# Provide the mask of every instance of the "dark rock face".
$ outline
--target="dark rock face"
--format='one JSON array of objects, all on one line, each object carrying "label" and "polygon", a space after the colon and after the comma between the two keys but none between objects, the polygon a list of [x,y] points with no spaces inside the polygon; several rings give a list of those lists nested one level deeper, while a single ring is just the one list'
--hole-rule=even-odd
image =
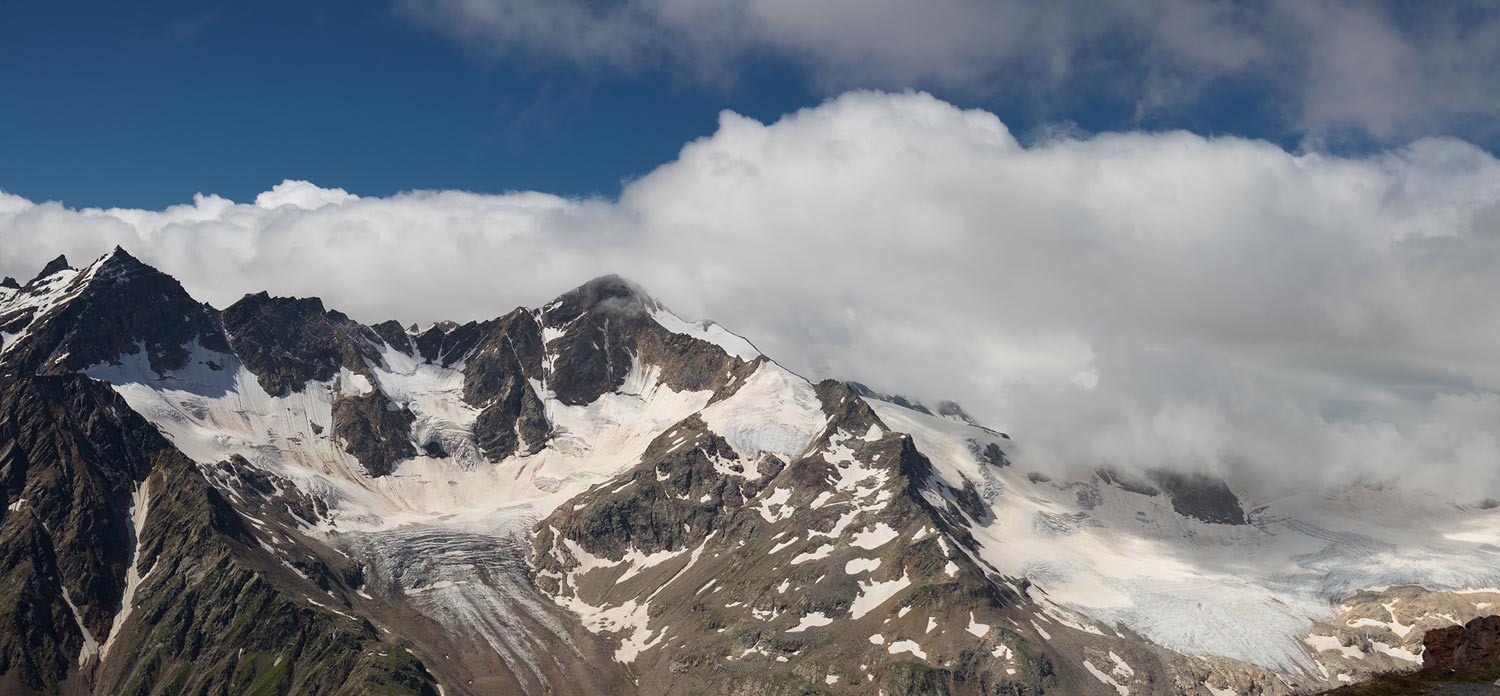
[{"label": "dark rock face", "polygon": [[[65,255],[60,255],[46,264],[43,268],[27,285],[30,286],[45,278],[49,277],[63,270],[71,270],[72,268]],[[120,250],[117,246],[116,251]]]},{"label": "dark rock face", "polygon": [[1150,496],[1160,495],[1162,491],[1146,481],[1124,472],[1110,469],[1098,471],[1096,475],[1103,482],[1133,493]]},{"label": "dark rock face", "polygon": [[1455,626],[1428,631],[1423,638],[1423,669],[1450,669],[1463,670],[1500,665],[1500,615],[1475,618],[1462,626]]},{"label": "dark rock face", "polygon": [[8,352],[5,369],[53,374],[71,373],[102,363],[115,363],[120,356],[139,353],[143,345],[151,368],[160,372],[186,367],[192,343],[217,351],[229,351],[214,310],[193,300],[176,280],[142,263],[119,248],[73,279],[64,287],[57,287],[56,273],[67,268],[65,259],[57,259],[37,278],[19,291],[23,294],[57,293],[71,297],[40,316],[26,310],[0,317],[0,329],[11,332],[26,328],[25,342]]},{"label": "dark rock face", "polygon": [[[641,460],[655,465],[638,467],[621,479],[630,484],[618,494],[608,494],[602,489],[584,499],[579,514],[556,517],[563,525],[556,529],[565,537],[578,540],[594,552],[615,558],[631,547],[650,553],[684,547],[725,526],[738,510],[767,484],[769,477],[755,481],[723,476],[715,469],[714,460],[726,460],[743,472],[745,465],[724,439],[715,434],[695,415],[662,433],[650,446]],[[539,558],[539,568],[557,563],[555,558]],[[556,542],[556,538],[537,539],[538,546]],[[609,487],[620,490],[619,481]]]},{"label": "dark rock face", "polygon": [[[0,478],[9,510],[0,529],[0,570],[4,571],[0,602],[0,685],[40,690],[65,679],[84,645],[83,627],[95,636],[105,635],[122,592],[127,550],[130,543],[126,511],[133,483],[146,477],[166,443],[153,429],[126,407],[108,387],[76,375],[49,377],[23,377],[0,387]],[[79,606],[79,621],[75,621],[68,600]]]},{"label": "dark rock face", "polygon": [[477,343],[482,333],[482,329],[475,321],[460,326],[449,322],[441,322],[433,325],[424,331],[418,332],[414,325],[409,332],[417,356],[427,362],[448,367],[461,360]]},{"label": "dark rock face", "polygon": [[390,473],[400,460],[416,456],[416,449],[410,438],[411,426],[415,419],[410,410],[393,402],[379,390],[367,394],[355,396],[340,395],[334,399],[332,418],[333,433],[344,443],[346,452],[356,457],[371,476],[382,476]]},{"label": "dark rock face", "polygon": [[660,305],[631,283],[614,275],[596,279],[562,296],[542,311],[541,322],[544,327],[560,331],[562,335],[546,345],[553,358],[547,386],[565,405],[589,404],[601,395],[619,389],[635,363],[658,368],[660,381],[677,391],[717,391],[748,364],[717,346],[667,329],[652,318],[651,313],[660,309]]},{"label": "dark rock face", "polygon": [[1174,510],[1184,516],[1211,523],[1242,525],[1246,523],[1245,514],[1238,499],[1222,479],[1199,474],[1189,474],[1165,471],[1159,471],[1151,473],[1151,478],[1171,499]]},{"label": "dark rock face", "polygon": [[411,335],[397,322],[392,320],[379,323],[369,327],[380,339],[393,348],[408,355],[416,355],[416,345]]},{"label": "dark rock face", "polygon": [[979,461],[998,468],[1007,467],[1010,463],[998,444],[993,442],[984,443],[971,438],[967,442],[971,454]]},{"label": "dark rock face", "polygon": [[479,407],[487,405],[506,392],[513,390],[517,380],[524,382],[528,378],[538,379],[542,377],[543,350],[540,325],[529,311],[518,309],[503,317],[481,326],[482,332],[467,356],[465,365],[464,398],[466,402]]},{"label": "dark rock face", "polygon": [[[312,524],[327,518],[329,508],[322,499],[297,488],[293,482],[252,465],[240,455],[233,455],[227,460],[221,462],[210,472],[221,488],[237,491],[242,498],[250,499],[257,496],[277,502],[304,524]],[[279,513],[280,511],[259,510],[263,515]]]},{"label": "dark rock face", "polygon": [[635,288],[617,277],[611,276],[593,281],[563,296],[543,313],[544,325],[562,330],[564,334],[548,347],[555,352],[554,377],[548,384],[561,402],[571,405],[589,404],[603,394],[615,390],[622,384],[632,364],[631,337],[650,320],[645,299]]},{"label": "dark rock face", "polygon": [[26,307],[0,313],[0,332],[11,333],[19,333],[35,318],[35,308]]},{"label": "dark rock face", "polygon": [[542,378],[543,350],[540,325],[529,311],[518,309],[503,317],[470,330],[475,333],[474,346],[466,356],[463,399],[469,404],[482,409],[474,426],[475,437],[487,459],[497,461],[516,454],[523,455],[538,451],[545,443],[550,427],[546,419],[542,402],[529,380]]},{"label": "dark rock face", "polygon": [[464,367],[463,399],[481,411],[474,425],[475,439],[485,457],[492,461],[533,453],[545,445],[550,428],[541,399],[530,381],[544,379],[544,354],[541,326],[532,312],[522,308],[494,320],[462,324],[440,323],[416,334],[401,330],[393,321],[378,325],[374,330],[388,343],[428,363],[451,367],[462,362]]},{"label": "dark rock face", "polygon": [[979,425],[956,401],[940,401],[937,405],[937,415],[950,418],[964,422],[971,425]]},{"label": "dark rock face", "polygon": [[1126,472],[1115,470],[1101,470],[1095,473],[1103,482],[1133,493],[1150,496],[1166,495],[1170,498],[1174,511],[1183,516],[1210,523],[1242,525],[1247,523],[1247,518],[1238,498],[1222,479],[1201,474],[1158,470],[1147,472],[1148,481]]},{"label": "dark rock face", "polygon": [[513,454],[523,455],[533,453],[545,445],[549,430],[542,403],[528,382],[511,377],[504,380],[501,392],[479,414],[473,427],[476,440],[487,459],[499,461]]},{"label": "dark rock face", "polygon": [[327,311],[318,298],[275,298],[263,292],[246,296],[221,313],[230,344],[248,370],[255,375],[266,392],[274,396],[282,396],[299,390],[311,381],[325,381],[333,378],[343,366],[358,374],[369,376],[365,361],[378,362],[380,337],[374,332],[336,311]]},{"label": "dark rock face", "polygon": [[[20,377],[0,385],[0,483],[10,506],[0,531],[0,691],[7,693],[53,693],[63,689],[114,694],[192,693],[371,693],[436,694],[421,662],[398,649],[374,650],[381,643],[369,624],[330,613],[289,593],[287,583],[299,581],[264,554],[240,516],[187,459],[106,385],[77,375]],[[127,564],[144,571],[128,618],[116,629],[113,624],[123,598]],[[135,539],[127,508],[135,488],[143,489],[148,503],[140,536]],[[108,652],[86,647],[88,639],[109,643]],[[246,481],[246,486],[274,486],[274,482]]]}]

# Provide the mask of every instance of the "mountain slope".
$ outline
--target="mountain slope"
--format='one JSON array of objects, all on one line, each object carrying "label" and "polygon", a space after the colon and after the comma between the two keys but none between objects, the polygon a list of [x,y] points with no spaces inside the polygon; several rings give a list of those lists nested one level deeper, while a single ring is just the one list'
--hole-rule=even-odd
[{"label": "mountain slope", "polygon": [[175,281],[118,250],[79,271],[60,258],[24,287],[0,287],[0,371],[7,408],[0,424],[0,471],[10,509],[0,529],[7,625],[0,633],[0,683],[43,692],[162,693],[182,691],[482,693],[1290,694],[1420,663],[1421,631],[1473,617],[1500,597],[1470,590],[1500,585],[1500,569],[1486,549],[1496,517],[1489,510],[1356,487],[1318,499],[1260,500],[1244,481],[1162,471],[1104,471],[1077,481],[1022,467],[1017,444],[946,401],[935,408],[832,380],[813,385],[716,324],[684,322],[637,286],[614,276],[594,280],[539,308],[513,308],[491,320],[420,327],[360,323],[314,300],[251,294],[221,312],[191,299]]},{"label": "mountain slope", "polygon": [[[0,633],[0,682],[7,693],[69,691],[125,694],[214,690],[316,693],[435,693],[431,679],[416,659],[380,639],[368,624],[308,599],[301,579],[262,552],[246,522],[192,464],[108,386],[76,374],[59,374],[75,359],[133,350],[146,362],[162,368],[185,364],[181,346],[158,338],[223,345],[212,324],[171,280],[118,253],[77,273],[58,265],[53,298],[30,292],[43,308],[4,347],[4,382],[0,389],[0,463],[7,506],[0,541],[5,571],[0,592],[6,626]],[[93,326],[81,322],[108,316]]]},{"label": "mountain slope", "polygon": [[[1014,693],[1034,692],[1051,680],[1051,666],[1019,632],[1002,625],[1003,609],[1017,598],[988,582],[954,550],[923,500],[912,495],[928,466],[905,436],[890,432],[843,384],[826,381],[808,404],[823,422],[808,446],[797,452],[766,450],[771,441],[745,439],[737,446],[714,431],[709,423],[743,416],[732,392],[715,394],[725,408],[686,418],[654,440],[635,468],[585,494],[541,523],[537,539],[537,579],[556,599],[580,612],[589,628],[621,635],[616,658],[633,664],[646,693],[802,693],[853,688],[899,693],[937,689],[958,693],[991,693],[1003,683]],[[796,658],[796,670],[766,670],[763,662],[784,663]]]},{"label": "mountain slope", "polygon": [[12,381],[0,396],[0,440],[6,443],[1,460],[9,505],[0,540],[6,573],[0,599],[8,625],[0,634],[4,689],[9,693],[91,688],[103,693],[142,694],[165,690],[253,689],[260,685],[305,693],[362,693],[379,686],[393,693],[435,693],[420,663],[394,646],[386,646],[367,624],[317,604],[288,572],[255,548],[254,534],[194,466],[105,386],[77,376],[40,376]]}]

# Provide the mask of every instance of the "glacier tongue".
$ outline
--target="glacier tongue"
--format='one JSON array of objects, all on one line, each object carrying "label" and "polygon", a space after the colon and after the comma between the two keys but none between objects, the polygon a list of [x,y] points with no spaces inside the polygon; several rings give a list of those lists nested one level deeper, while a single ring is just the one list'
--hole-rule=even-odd
[{"label": "glacier tongue", "polygon": [[403,603],[440,623],[459,642],[477,642],[495,651],[534,692],[546,689],[548,668],[542,661],[555,660],[560,649],[582,658],[582,653],[570,633],[563,611],[538,593],[530,580],[526,561],[527,541],[512,530],[528,528],[535,520],[523,512],[519,519],[497,518],[490,527],[419,523],[345,536],[351,556],[367,560],[367,591],[385,592],[387,600]]}]

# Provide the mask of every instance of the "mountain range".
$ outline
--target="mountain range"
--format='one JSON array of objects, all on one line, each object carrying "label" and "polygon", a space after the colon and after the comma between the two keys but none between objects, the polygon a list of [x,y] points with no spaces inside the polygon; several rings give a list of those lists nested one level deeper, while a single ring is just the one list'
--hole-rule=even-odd
[{"label": "mountain range", "polygon": [[1437,499],[1351,482],[1341,489],[1267,498],[1247,468],[1234,475],[1107,468],[1076,478],[1027,466],[1023,441],[980,423],[951,401],[933,407],[849,381],[807,381],[713,321],[687,322],[627,279],[598,277],[538,308],[517,307],[486,321],[364,324],[313,299],[252,294],[221,310],[194,300],[177,281],[118,248],[81,269],[58,257],[29,281],[0,283],[0,632],[0,690],[6,693],[229,694],[1288,694],[1332,688],[1388,671],[1420,668],[1426,631],[1464,624],[1500,605],[1500,513],[1495,502]]}]

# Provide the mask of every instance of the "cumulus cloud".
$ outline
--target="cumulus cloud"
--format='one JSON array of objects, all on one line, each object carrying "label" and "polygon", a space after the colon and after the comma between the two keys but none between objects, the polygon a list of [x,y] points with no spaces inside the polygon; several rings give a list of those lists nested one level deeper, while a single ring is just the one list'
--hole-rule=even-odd
[{"label": "cumulus cloud", "polygon": [[492,55],[569,63],[591,72],[667,69],[693,81],[730,84],[747,63],[768,56],[802,66],[825,89],[927,87],[965,94],[1027,99],[1042,112],[1067,104],[1113,102],[1134,107],[1141,117],[1190,109],[1208,90],[1227,86],[1263,96],[1246,107],[1267,111],[1288,129],[1327,138],[1353,135],[1395,141],[1434,129],[1494,136],[1493,120],[1500,112],[1500,11],[1484,2],[1405,3],[1346,0],[1064,0],[1040,3],[1023,0],[831,1],[737,0],[397,0],[403,14]]},{"label": "cumulus cloud", "polygon": [[754,340],[763,351],[810,377],[836,376],[928,400],[957,399],[980,419],[1017,436],[1020,466],[1042,468],[1183,467],[1217,472],[1266,496],[1296,486],[1404,482],[1500,498],[1500,350],[1500,199],[1500,160],[1463,141],[1431,139],[1357,158],[1291,153],[1265,142],[1177,133],[1122,133],[1021,144],[992,113],[957,108],[925,94],[855,92],[766,124],[726,111],[715,134],[686,145],[677,158],[626,186],[618,200],[570,199],[539,193],[414,192],[376,199],[289,181],[246,205],[209,195],[161,211],[76,209],[0,194],[0,273],[26,278],[59,251],[84,261],[118,243],[183,280],[198,297],[223,307],[248,291],[317,296],[365,321],[491,318],[517,305],[535,306],[594,275],[613,271],[634,278],[686,318],[711,317]]}]

